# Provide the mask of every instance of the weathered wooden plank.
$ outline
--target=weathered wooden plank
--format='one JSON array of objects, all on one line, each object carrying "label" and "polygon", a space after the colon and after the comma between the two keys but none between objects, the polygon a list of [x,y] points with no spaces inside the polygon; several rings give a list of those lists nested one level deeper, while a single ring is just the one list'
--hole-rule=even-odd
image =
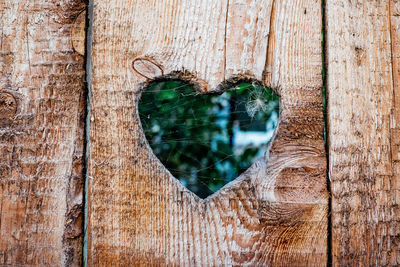
[{"label": "weathered wooden plank", "polygon": [[[183,265],[235,265],[320,266],[326,264],[327,209],[326,176],[326,164],[323,138],[321,34],[321,3],[313,0],[292,1],[250,0],[211,1],[135,0],[95,0],[94,5],[90,133],[88,207],[88,265],[168,264]],[[281,120],[270,152],[236,180],[205,200],[200,199],[185,188],[161,165],[149,148],[139,122],[137,111],[137,102],[143,82],[161,74],[177,77],[195,83],[200,91],[209,91],[226,87],[233,81],[244,78],[256,79],[274,88],[281,96]]]},{"label": "weathered wooden plank", "polygon": [[43,1],[21,0],[0,0],[0,159],[0,265],[25,266],[79,266],[81,262],[82,240],[82,195],[83,191],[82,170],[84,91],[83,79],[84,73],[83,57],[73,51],[71,43],[71,27],[77,15],[86,7],[81,0]]},{"label": "weathered wooden plank", "polygon": [[327,19],[328,107],[329,129],[329,155],[332,196],[332,246],[333,262],[335,266],[398,266],[400,262],[400,190],[400,178],[398,157],[399,137],[399,56],[399,1],[352,1],[328,0],[326,5]]}]

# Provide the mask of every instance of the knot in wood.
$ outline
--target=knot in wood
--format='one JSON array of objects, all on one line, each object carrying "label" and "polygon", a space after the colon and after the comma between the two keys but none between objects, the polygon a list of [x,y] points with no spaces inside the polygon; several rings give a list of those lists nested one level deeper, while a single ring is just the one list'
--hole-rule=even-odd
[{"label": "knot in wood", "polygon": [[15,114],[17,110],[17,102],[15,98],[12,94],[4,92],[2,93],[0,93],[0,118],[3,119],[12,119]]},{"label": "knot in wood", "polygon": [[86,33],[85,29],[86,25],[86,11],[82,11],[78,16],[74,22],[72,28],[71,36],[71,40],[73,48],[78,54],[83,55],[85,54],[86,40]]},{"label": "knot in wood", "polygon": [[161,65],[152,60],[153,59],[143,57],[139,57],[134,59],[132,63],[132,67],[135,72],[141,76],[142,76],[148,80],[152,80],[157,77],[160,77],[164,75],[164,71]]}]

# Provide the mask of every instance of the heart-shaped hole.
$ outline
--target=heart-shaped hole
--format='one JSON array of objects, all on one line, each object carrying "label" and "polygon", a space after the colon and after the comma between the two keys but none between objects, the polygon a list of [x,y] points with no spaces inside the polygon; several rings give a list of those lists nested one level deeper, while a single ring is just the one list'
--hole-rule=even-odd
[{"label": "heart-shaped hole", "polygon": [[139,114],[142,126],[147,139],[154,153],[169,171],[189,189],[200,197],[204,198],[215,192],[227,183],[233,180],[244,171],[258,158],[264,156],[268,144],[272,137],[278,121],[279,111],[279,97],[270,89],[255,83],[238,83],[222,94],[214,93],[203,94],[196,91],[191,85],[179,80],[152,81],[143,90],[139,103]]}]

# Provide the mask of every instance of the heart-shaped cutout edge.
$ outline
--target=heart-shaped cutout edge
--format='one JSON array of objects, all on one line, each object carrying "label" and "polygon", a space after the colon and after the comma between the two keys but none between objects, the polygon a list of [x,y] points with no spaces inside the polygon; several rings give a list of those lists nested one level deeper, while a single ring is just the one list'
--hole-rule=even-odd
[{"label": "heart-shaped cutout edge", "polygon": [[[158,164],[167,172],[179,189],[181,191],[192,194],[195,199],[202,201],[213,198],[221,192],[228,190],[232,186],[240,182],[246,177],[251,179],[251,176],[261,168],[260,165],[265,166],[267,165],[269,157],[269,152],[276,136],[279,127],[281,108],[282,107],[280,94],[273,88],[268,87],[258,80],[257,80],[250,74],[237,75],[219,84],[215,90],[210,90],[206,82],[200,80],[193,74],[187,71],[177,71],[169,74],[157,77],[153,79],[146,78],[147,81],[141,84],[136,99],[136,114],[138,121],[141,134],[144,137],[146,150],[150,153],[150,157],[157,160]],[[272,92],[272,94],[278,97],[278,119],[273,131],[271,139],[269,140],[263,156],[253,159],[253,163],[244,171],[238,174],[237,176],[209,195],[203,198],[198,195],[189,188],[184,185],[178,178],[177,179],[156,154],[153,149],[144,130],[139,114],[139,107],[142,94],[154,83],[163,82],[167,82],[169,81],[178,81],[188,86],[192,87],[195,92],[199,94],[216,94],[221,95],[228,91],[233,91],[236,86],[241,83],[248,83],[266,88]]]}]

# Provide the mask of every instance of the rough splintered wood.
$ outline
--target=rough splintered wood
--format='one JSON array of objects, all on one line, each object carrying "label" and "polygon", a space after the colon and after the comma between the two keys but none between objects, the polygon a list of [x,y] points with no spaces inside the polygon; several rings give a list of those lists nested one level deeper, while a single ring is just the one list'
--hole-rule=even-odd
[{"label": "rough splintered wood", "polygon": [[399,59],[400,55],[400,4],[396,1],[364,1],[328,0],[326,8],[327,12],[328,89],[329,97],[328,105],[329,129],[329,154],[332,195],[332,242],[333,264],[337,266],[400,266],[400,167],[399,162],[400,132],[400,63]]},{"label": "rough splintered wood", "polygon": [[[93,65],[89,169],[88,265],[122,265],[143,264],[211,266],[232,265],[317,266],[326,265],[327,223],[326,163],[323,139],[321,36],[321,5],[319,1],[309,0],[298,1],[246,0],[215,1],[211,0],[191,1],[156,0],[150,1],[126,0],[95,0],[92,58]],[[246,78],[257,79],[274,88],[281,96],[281,120],[269,153],[233,182],[205,200],[201,200],[182,185],[166,170],[152,152],[141,129],[137,111],[137,104],[143,82],[160,74],[191,80],[203,91],[222,89],[230,81]],[[146,68],[146,74],[131,68],[136,58],[148,58],[159,67]]]},{"label": "rough splintered wood", "polygon": [[83,83],[84,72],[83,57],[72,51],[71,38],[71,27],[74,20],[85,6],[83,2],[77,0],[47,1],[18,0],[0,0],[0,21],[1,25],[0,52],[0,214],[0,266],[79,266],[81,262],[82,240],[82,179],[83,113],[84,108]]}]

